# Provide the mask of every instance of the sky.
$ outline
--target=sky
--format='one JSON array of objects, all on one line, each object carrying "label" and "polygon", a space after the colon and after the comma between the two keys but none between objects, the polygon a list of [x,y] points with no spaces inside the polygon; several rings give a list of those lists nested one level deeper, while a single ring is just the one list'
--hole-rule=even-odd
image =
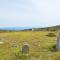
[{"label": "sky", "polygon": [[17,27],[15,26],[19,27],[23,27],[21,26],[26,27],[44,27],[49,26],[60,25],[60,0],[0,0],[0,27]]}]

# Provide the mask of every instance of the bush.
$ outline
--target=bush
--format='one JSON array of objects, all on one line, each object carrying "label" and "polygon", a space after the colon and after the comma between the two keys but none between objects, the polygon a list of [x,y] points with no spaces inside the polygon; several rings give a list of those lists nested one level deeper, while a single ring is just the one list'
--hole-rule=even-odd
[{"label": "bush", "polygon": [[56,36],[55,33],[50,32],[50,34],[49,32],[47,36],[50,37],[55,37]]},{"label": "bush", "polygon": [[54,52],[56,52],[57,51],[55,43],[53,46],[49,47],[49,51]]}]

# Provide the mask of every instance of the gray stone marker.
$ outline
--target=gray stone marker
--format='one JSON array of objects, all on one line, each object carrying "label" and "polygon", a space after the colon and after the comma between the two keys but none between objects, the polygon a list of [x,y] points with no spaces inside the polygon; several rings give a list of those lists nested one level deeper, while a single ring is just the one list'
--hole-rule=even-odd
[{"label": "gray stone marker", "polygon": [[22,48],[22,54],[28,54],[29,52],[29,44],[25,43]]},{"label": "gray stone marker", "polygon": [[13,43],[12,41],[12,47],[15,48],[19,47],[19,46],[15,40]]},{"label": "gray stone marker", "polygon": [[4,39],[2,38],[0,38],[0,44],[4,44]]},{"label": "gray stone marker", "polygon": [[56,48],[59,52],[60,50],[60,33],[59,31],[57,38]]}]

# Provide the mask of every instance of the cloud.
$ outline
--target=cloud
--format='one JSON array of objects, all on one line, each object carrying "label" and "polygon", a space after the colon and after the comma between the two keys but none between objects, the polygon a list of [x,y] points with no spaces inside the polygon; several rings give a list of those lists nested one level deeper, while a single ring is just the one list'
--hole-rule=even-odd
[{"label": "cloud", "polygon": [[7,25],[11,26],[9,25],[14,26],[18,25],[21,26],[31,26],[36,27],[47,26],[56,25],[60,24],[60,0],[1,0],[0,3],[0,24],[3,25],[7,26]]},{"label": "cloud", "polygon": [[59,4],[60,0],[32,0],[33,6],[33,20],[36,20],[36,23],[40,24],[38,23],[41,23],[44,27],[44,25],[48,26],[52,25],[56,25],[60,24],[60,2]]},{"label": "cloud", "polygon": [[[0,4],[0,19],[4,20],[2,18],[4,17],[5,21],[6,19],[10,20],[11,19],[13,20],[15,18],[15,20],[20,19],[21,20],[21,19],[28,19],[29,18],[30,19],[31,17],[30,16],[32,15],[32,12],[31,11],[32,8],[31,8],[32,5],[31,5],[31,1],[30,0],[28,1],[28,0],[18,0],[16,1],[16,0],[11,0],[11,1],[8,1],[8,0],[5,1],[4,0],[0,2],[1,4]],[[4,1],[4,2],[3,1]],[[1,3],[2,2],[2,3]],[[4,3],[5,2],[5,3]]]},{"label": "cloud", "polygon": [[59,8],[60,4],[60,2],[59,4],[60,0],[49,0],[51,1],[45,0],[33,0],[33,5],[34,5],[36,10],[37,10],[39,14],[37,15],[41,14],[41,16],[52,16],[50,17],[55,16],[53,17],[58,16],[60,15],[60,6]]}]

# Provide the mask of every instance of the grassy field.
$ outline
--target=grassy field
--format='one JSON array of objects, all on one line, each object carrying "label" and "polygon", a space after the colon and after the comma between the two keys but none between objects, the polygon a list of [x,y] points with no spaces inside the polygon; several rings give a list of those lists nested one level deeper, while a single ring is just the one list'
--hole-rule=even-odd
[{"label": "grassy field", "polygon": [[[30,31],[23,31],[19,32],[6,32],[2,33],[4,32],[0,33],[0,40],[1,40],[5,43],[1,44],[0,45],[0,60],[60,60],[60,52],[55,51],[56,37],[51,37],[47,36],[48,32],[49,31],[38,31],[34,32]],[[29,55],[25,57],[23,57],[21,53],[21,49],[24,43],[24,42],[28,42],[28,43],[30,47]],[[17,44],[17,48],[13,46],[15,42],[16,46]],[[53,33],[58,34],[56,32]]]}]

